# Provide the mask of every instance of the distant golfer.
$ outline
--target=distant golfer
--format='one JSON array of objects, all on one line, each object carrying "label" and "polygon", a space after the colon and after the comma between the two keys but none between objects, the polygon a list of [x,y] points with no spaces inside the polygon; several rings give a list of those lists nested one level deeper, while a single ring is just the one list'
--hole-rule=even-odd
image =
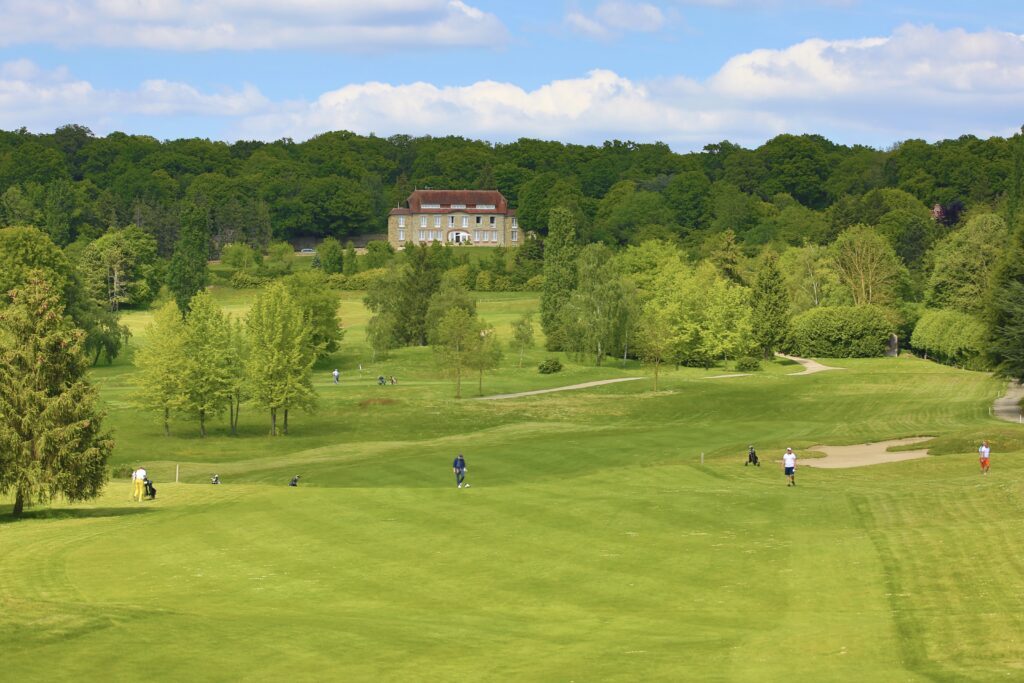
[{"label": "distant golfer", "polygon": [[336,368],[335,368],[332,373],[334,384],[339,384],[339,378],[340,374],[338,369]]},{"label": "distant golfer", "polygon": [[979,455],[979,461],[982,475],[987,475],[990,467],[990,448],[989,443],[986,439],[978,449]]},{"label": "distant golfer", "polygon": [[787,486],[795,486],[795,473],[797,456],[796,455],[791,448],[787,448],[783,456],[783,466],[785,475],[788,480]]},{"label": "distant golfer", "polygon": [[297,487],[299,482],[300,476],[301,475],[295,475],[291,480],[288,485],[292,487]]},{"label": "distant golfer", "polygon": [[[463,455],[459,453],[453,462],[453,472],[456,474],[457,488],[463,488],[464,484],[465,476],[467,469]],[[465,484],[466,489],[470,486],[467,482]]]},{"label": "distant golfer", "polygon": [[147,477],[147,472],[141,465],[133,474],[133,499],[137,499],[140,503],[142,501],[145,493],[144,483]]},{"label": "distant golfer", "polygon": [[759,459],[752,444],[748,448],[748,459],[745,463],[745,466],[749,465],[760,466]]}]

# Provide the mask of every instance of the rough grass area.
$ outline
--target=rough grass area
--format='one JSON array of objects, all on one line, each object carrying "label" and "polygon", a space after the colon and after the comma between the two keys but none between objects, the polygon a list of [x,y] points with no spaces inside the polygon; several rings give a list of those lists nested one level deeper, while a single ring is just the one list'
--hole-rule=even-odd
[{"label": "rough grass area", "polygon": [[[129,503],[129,482],[114,479],[96,502],[34,509],[21,522],[0,511],[0,642],[5,680],[476,680],[960,681],[1015,680],[1024,675],[1024,576],[1018,550],[1024,543],[1024,427],[991,419],[987,410],[1001,385],[988,377],[909,358],[829,361],[845,371],[788,377],[794,366],[776,361],[754,376],[703,381],[732,368],[662,370],[657,394],[646,380],[499,402],[457,401],[428,349],[402,349],[386,361],[374,360],[362,340],[366,314],[354,293],[340,302],[347,333],[343,350],[318,368],[319,411],[290,417],[290,437],[267,438],[268,419],[255,408],[244,406],[238,438],[215,424],[208,439],[199,439],[194,424],[179,419],[165,439],[157,416],[140,412],[132,399],[131,367],[122,362],[94,372],[118,439],[114,465],[145,463],[160,493],[154,502]],[[786,488],[778,458],[785,447],[853,444],[922,434],[935,435],[932,458],[847,470],[798,469],[797,488]],[[484,393],[506,393],[644,373],[635,363],[612,361],[600,369],[561,355],[567,370],[553,377],[538,375],[535,364],[550,354],[536,348],[520,370],[511,352],[498,372],[484,377]],[[483,317],[506,322],[537,306],[536,297],[492,294],[479,305]],[[466,454],[471,489],[456,490],[450,462],[457,451]],[[993,473],[979,476],[975,451],[981,437],[993,441]],[[743,467],[749,442],[757,445],[763,467]],[[398,386],[376,387],[377,374],[398,376]],[[130,317],[142,345],[145,312]],[[232,293],[230,306],[243,311],[247,300]],[[335,387],[329,373],[337,365],[343,382]],[[303,476],[299,488],[285,485],[295,473]],[[208,485],[214,471],[224,484]]]}]

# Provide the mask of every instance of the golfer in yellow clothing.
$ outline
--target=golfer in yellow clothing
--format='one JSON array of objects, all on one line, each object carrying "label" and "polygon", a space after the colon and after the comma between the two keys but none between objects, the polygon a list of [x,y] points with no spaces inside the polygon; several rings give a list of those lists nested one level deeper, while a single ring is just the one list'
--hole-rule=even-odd
[{"label": "golfer in yellow clothing", "polygon": [[146,469],[139,467],[133,474],[133,499],[137,499],[140,503],[143,499],[144,495],[144,481],[147,475]]}]

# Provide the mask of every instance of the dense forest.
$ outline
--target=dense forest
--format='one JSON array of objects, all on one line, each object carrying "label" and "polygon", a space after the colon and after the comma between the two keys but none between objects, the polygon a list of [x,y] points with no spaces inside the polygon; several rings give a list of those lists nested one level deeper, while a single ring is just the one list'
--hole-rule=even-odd
[{"label": "dense forest", "polygon": [[[368,330],[371,345],[381,355],[398,346],[434,344],[447,312],[462,310],[468,318],[450,321],[461,334],[471,329],[474,307],[468,291],[541,291],[541,324],[549,349],[574,352],[599,364],[606,355],[635,356],[652,363],[710,364],[743,357],[749,366],[781,349],[814,356],[880,356],[892,332],[919,352],[944,362],[1024,377],[1024,249],[1021,245],[1021,205],[1024,192],[1024,133],[1005,139],[908,140],[886,150],[838,145],[818,135],[779,135],[754,150],[723,141],[695,153],[675,154],[665,145],[613,141],[594,147],[526,139],[501,145],[455,137],[361,136],[346,132],[326,133],[302,143],[158,139],[114,133],[102,138],[71,124],[48,134],[0,131],[0,285],[15,286],[40,267],[66,293],[63,297],[93,359],[116,356],[127,333],[117,322],[117,310],[173,298],[183,316],[211,279],[207,259],[221,257],[220,283],[242,288],[262,287],[282,277],[312,324],[309,341],[317,355],[337,349],[341,334],[328,289],[364,289],[373,315]],[[489,250],[483,259],[437,243],[394,252],[386,242],[374,241],[357,257],[352,238],[384,231],[387,212],[416,187],[500,189],[532,236],[521,248]],[[292,273],[290,239],[322,237],[311,273]]]},{"label": "dense forest", "polygon": [[[523,226],[544,236],[551,207],[568,205],[577,217],[581,242],[638,243],[647,238],[679,238],[696,250],[709,235],[730,230],[749,254],[767,244],[830,243],[845,227],[859,223],[872,224],[888,235],[911,267],[944,232],[957,223],[963,210],[1016,211],[1022,172],[1020,136],[982,140],[970,135],[933,144],[911,139],[886,150],[839,145],[817,135],[781,135],[752,150],[724,141],[690,154],[675,154],[665,145],[612,141],[596,147],[526,139],[503,145],[454,137],[362,136],[343,131],[327,133],[301,143],[241,141],[232,144],[200,139],[160,141],[151,137],[116,133],[98,138],[83,126],[67,125],[50,134],[0,131],[0,225],[38,225],[60,246],[97,237],[109,228],[135,224],[155,237],[160,256],[170,256],[183,213],[198,207],[206,218],[213,251],[232,241],[264,246],[271,240],[307,235],[346,237],[384,231],[387,211],[416,187],[500,189],[517,209]],[[929,220],[935,204],[944,207],[940,221]]]}]

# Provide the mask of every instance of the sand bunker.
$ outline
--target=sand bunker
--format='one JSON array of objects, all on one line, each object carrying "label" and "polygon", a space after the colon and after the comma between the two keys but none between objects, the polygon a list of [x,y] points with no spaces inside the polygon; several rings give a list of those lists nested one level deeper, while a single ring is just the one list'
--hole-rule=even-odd
[{"label": "sand bunker", "polygon": [[928,455],[927,449],[895,452],[889,452],[888,448],[913,444],[931,440],[932,437],[915,437],[874,443],[845,446],[832,446],[818,445],[806,450],[822,452],[826,454],[826,458],[798,460],[798,464],[810,467],[835,469],[857,467],[922,458]]},{"label": "sand bunker", "polygon": [[804,368],[801,372],[789,373],[791,375],[803,375],[814,374],[819,372],[835,370],[842,370],[842,368],[827,366],[812,360],[784,354],[776,353],[776,356],[784,358],[799,364]]}]

